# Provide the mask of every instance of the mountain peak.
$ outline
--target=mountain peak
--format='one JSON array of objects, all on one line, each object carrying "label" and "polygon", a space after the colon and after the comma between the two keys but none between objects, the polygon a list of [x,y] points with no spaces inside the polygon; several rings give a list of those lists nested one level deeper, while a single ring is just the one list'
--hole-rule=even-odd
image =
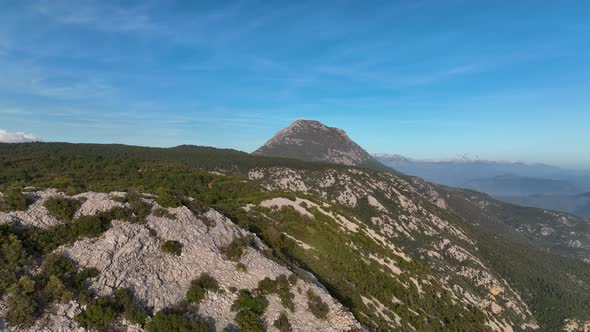
[{"label": "mountain peak", "polygon": [[283,157],[313,161],[322,161],[350,165],[363,165],[374,161],[372,156],[349,138],[345,131],[339,128],[329,127],[318,121],[299,119],[294,122],[286,128],[280,131],[271,139],[253,153],[257,155]]}]

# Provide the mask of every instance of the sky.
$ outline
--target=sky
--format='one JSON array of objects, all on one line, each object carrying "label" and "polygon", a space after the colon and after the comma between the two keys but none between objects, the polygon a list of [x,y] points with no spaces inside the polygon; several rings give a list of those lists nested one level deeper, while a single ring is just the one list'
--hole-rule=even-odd
[{"label": "sky", "polygon": [[550,163],[564,167],[590,169],[590,7],[589,1],[282,1],[212,1],[0,0],[0,139],[114,143],[165,147],[186,144],[233,148],[250,152],[296,119],[314,119],[345,130],[351,138],[372,153],[394,153],[416,158],[442,158],[465,154],[487,159]]}]

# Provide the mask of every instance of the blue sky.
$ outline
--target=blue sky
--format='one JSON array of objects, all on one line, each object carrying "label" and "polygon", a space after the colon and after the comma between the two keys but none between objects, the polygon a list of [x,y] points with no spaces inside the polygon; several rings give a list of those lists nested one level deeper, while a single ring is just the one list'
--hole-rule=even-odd
[{"label": "blue sky", "polygon": [[590,5],[588,1],[245,1],[234,2],[172,1],[41,1],[1,0],[0,5],[0,130],[30,133],[47,141],[110,142],[156,146],[187,144],[206,145],[252,151],[281,128],[298,118],[316,119],[341,128],[370,152],[398,153],[409,157],[434,158],[468,154],[490,159],[542,162],[577,168],[590,168]]}]

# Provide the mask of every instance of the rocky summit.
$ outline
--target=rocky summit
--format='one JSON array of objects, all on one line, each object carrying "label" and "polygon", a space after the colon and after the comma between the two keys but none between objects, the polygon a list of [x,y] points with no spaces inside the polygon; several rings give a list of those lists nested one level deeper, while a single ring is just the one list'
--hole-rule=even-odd
[{"label": "rocky summit", "polygon": [[350,139],[346,133],[341,129],[327,126],[318,121],[308,120],[297,120],[286,128],[280,131],[271,139],[253,153],[255,155],[291,158],[310,161],[321,161],[354,166],[366,165],[377,161],[366,151]]}]

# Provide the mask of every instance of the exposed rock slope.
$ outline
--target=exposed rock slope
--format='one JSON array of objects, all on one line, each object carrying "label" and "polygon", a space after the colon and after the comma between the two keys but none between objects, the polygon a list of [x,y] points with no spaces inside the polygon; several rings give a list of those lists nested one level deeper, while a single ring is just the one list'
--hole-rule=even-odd
[{"label": "exposed rock slope", "polygon": [[338,128],[328,127],[318,121],[304,120],[297,120],[288,127],[280,131],[271,139],[253,153],[257,155],[283,157],[313,161],[322,161],[348,165],[360,165],[375,162],[372,156],[350,139],[344,131]]},{"label": "exposed rock slope", "polygon": [[[130,288],[143,306],[152,312],[171,307],[183,301],[192,281],[202,273],[207,273],[219,282],[221,292],[208,292],[198,308],[198,315],[207,321],[217,332],[234,325],[235,312],[230,308],[238,296],[236,289],[256,290],[259,282],[265,278],[275,279],[281,275],[294,276],[291,270],[266,257],[262,252],[267,248],[254,235],[241,229],[217,211],[210,209],[201,215],[196,215],[185,207],[165,209],[165,216],[158,217],[152,213],[143,224],[114,220],[110,229],[97,238],[86,238],[56,250],[67,255],[82,267],[98,269],[99,275],[91,280],[91,289],[98,295],[110,295],[118,288]],[[360,327],[354,316],[329,294],[321,284],[296,278],[289,291],[293,294],[294,310],[285,309],[275,294],[267,295],[269,305],[264,314],[266,328],[270,331],[276,330],[273,323],[281,313],[285,313],[294,331],[346,331]],[[0,330],[15,331],[83,331],[74,318],[85,307],[74,301],[68,303],[57,303],[28,329],[10,328],[0,319]],[[48,216],[42,201],[55,196],[68,197],[64,194],[49,189],[28,194],[38,200],[26,211],[5,213],[0,216],[1,222],[19,224],[26,227],[35,226],[45,227],[62,223]],[[124,205],[111,199],[123,193],[97,193],[89,192],[74,197],[87,199],[78,211],[77,215],[90,215]],[[239,261],[241,268],[236,268],[236,262],[227,258],[222,252],[235,238],[251,237],[254,246],[248,246]],[[317,318],[308,310],[307,290],[313,291],[328,305],[329,311],[325,319]],[[182,254],[178,256],[165,253],[161,249],[162,244],[168,240],[178,241],[183,244]],[[152,212],[158,210],[162,214],[162,209],[152,198],[143,198],[152,205]],[[131,331],[142,331],[141,326],[130,326]],[[0,300],[0,318],[4,312]],[[120,321],[121,326],[128,324]]]},{"label": "exposed rock slope", "polygon": [[[299,192],[303,188],[335,204],[347,206],[358,215],[366,217],[365,221],[373,224],[381,231],[376,233],[369,228],[360,227],[364,224],[357,219],[347,220],[348,228],[369,235],[373,240],[388,246],[390,251],[408,259],[418,261],[432,268],[429,277],[403,267],[400,260],[391,262],[369,254],[369,259],[374,260],[395,275],[406,276],[414,285],[418,293],[435,284],[450,292],[452,298],[466,306],[472,305],[482,310],[487,316],[489,326],[494,330],[500,331],[511,328],[535,328],[537,324],[527,305],[509,283],[491,269],[479,255],[477,245],[457,222],[448,218],[440,208],[435,208],[409,183],[391,174],[369,172],[357,169],[314,171],[279,168],[252,170],[250,178],[259,181],[270,190]],[[410,306],[411,310],[418,312],[423,310],[419,301]],[[406,328],[413,325],[410,321],[399,320],[399,326]],[[440,206],[445,207],[445,201],[439,197],[435,197]],[[394,293],[394,297],[402,296]]]}]

